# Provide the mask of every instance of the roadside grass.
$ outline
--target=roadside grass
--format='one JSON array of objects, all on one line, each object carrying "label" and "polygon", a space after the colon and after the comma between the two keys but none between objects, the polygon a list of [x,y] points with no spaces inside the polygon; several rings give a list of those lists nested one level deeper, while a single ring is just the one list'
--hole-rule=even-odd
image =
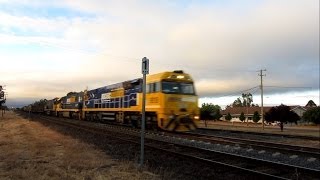
[{"label": "roadside grass", "polygon": [[163,171],[159,170],[159,173],[164,174],[165,178],[145,170],[140,171],[137,167],[135,163],[130,161],[119,161],[111,158],[107,153],[95,148],[95,146],[84,143],[79,140],[73,138],[59,133],[36,122],[24,119],[11,112],[6,112],[5,118],[0,119],[0,179],[41,179],[45,180],[49,179],[87,180],[95,179],[100,180],[131,179],[129,180],[149,179],[153,180],[164,179],[169,179],[170,176]]}]

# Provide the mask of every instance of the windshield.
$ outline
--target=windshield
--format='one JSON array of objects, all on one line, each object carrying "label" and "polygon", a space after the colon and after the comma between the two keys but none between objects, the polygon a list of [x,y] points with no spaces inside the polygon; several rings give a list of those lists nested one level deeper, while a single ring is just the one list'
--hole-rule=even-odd
[{"label": "windshield", "polygon": [[193,83],[189,83],[175,82],[164,82],[166,81],[162,82],[162,91],[163,93],[176,94],[195,94],[194,90]]}]

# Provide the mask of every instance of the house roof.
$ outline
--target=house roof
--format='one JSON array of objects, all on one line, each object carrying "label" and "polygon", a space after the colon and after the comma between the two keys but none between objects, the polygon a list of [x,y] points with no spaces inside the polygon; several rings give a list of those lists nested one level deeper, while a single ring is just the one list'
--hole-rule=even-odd
[{"label": "house roof", "polygon": [[[224,110],[221,111],[221,114],[224,115],[229,114],[227,113],[234,114],[241,114],[242,111],[245,114],[247,114],[248,111],[248,114],[254,114],[255,110],[256,111],[260,113],[261,111],[261,107],[256,107],[256,106],[254,107],[229,107]],[[264,112],[265,112],[269,111],[272,107],[263,107]]]},{"label": "house roof", "polygon": [[[221,111],[221,114],[224,115],[229,114],[227,113],[234,114],[239,114],[239,115],[243,112],[245,114],[254,114],[255,110],[256,111],[260,113],[261,111],[261,107],[256,106],[254,107],[229,107],[224,110]],[[297,109],[301,109],[305,111],[313,107],[305,107],[297,105],[298,106],[289,106],[292,111],[296,110]],[[267,107],[263,107],[263,111],[266,112],[267,112],[273,107],[271,106],[265,106]]]},{"label": "house roof", "polygon": [[289,106],[292,112],[293,111],[297,109],[301,109],[305,111],[308,109],[306,107],[298,106],[300,105],[296,106]]}]

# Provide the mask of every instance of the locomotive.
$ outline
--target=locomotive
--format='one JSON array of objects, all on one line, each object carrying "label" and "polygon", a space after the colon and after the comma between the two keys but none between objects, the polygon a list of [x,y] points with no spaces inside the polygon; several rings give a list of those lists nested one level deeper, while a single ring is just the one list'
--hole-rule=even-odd
[{"label": "locomotive", "polygon": [[[142,97],[142,78],[138,78],[90,90],[85,90],[81,92],[69,92],[66,96],[46,101],[46,105],[42,110],[49,115],[94,121],[107,122],[127,125],[136,127],[140,127],[141,123]],[[146,76],[146,103],[145,107],[146,123],[146,127],[150,129],[160,129],[168,131],[188,131],[196,129],[199,121],[199,116],[198,97],[196,94],[193,81],[190,75],[180,70],[169,72],[163,72]]]}]

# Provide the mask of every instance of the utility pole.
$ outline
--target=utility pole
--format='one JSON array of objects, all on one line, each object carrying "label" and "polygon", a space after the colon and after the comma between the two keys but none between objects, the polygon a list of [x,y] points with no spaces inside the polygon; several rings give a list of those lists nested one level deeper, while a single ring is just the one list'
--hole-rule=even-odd
[{"label": "utility pole", "polygon": [[261,68],[260,72],[259,77],[260,75],[261,83],[260,87],[261,91],[261,112],[262,124],[262,128],[264,131],[264,119],[263,104],[263,81],[262,77],[267,75],[262,73],[264,71],[266,71],[266,69],[262,70]]}]

